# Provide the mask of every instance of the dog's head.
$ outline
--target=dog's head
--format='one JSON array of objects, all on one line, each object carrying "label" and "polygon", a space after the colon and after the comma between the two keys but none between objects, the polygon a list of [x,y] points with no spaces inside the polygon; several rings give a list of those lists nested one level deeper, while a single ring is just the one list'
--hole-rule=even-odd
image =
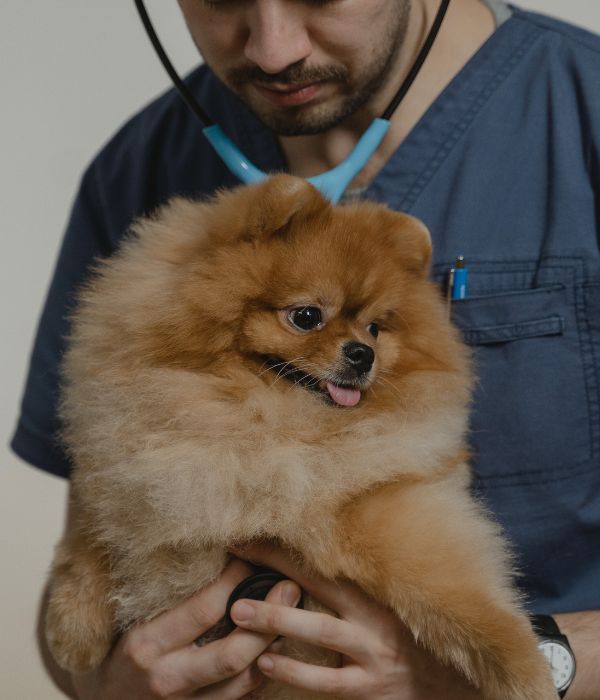
[{"label": "dog's head", "polygon": [[[158,314],[148,314],[145,354],[156,362],[200,371],[221,371],[232,363],[243,366],[269,383],[289,391],[292,382],[299,391],[311,391],[328,404],[350,407],[370,402],[399,400],[399,382],[408,374],[425,370],[451,371],[463,366],[457,340],[445,316],[438,290],[427,280],[431,246],[428,230],[418,220],[371,203],[332,207],[307,181],[282,174],[258,185],[223,193],[210,203],[200,204],[176,200],[150,225],[160,234],[144,244],[168,262],[172,271],[172,290],[154,302],[165,306]],[[149,233],[141,226],[140,240]]]}]

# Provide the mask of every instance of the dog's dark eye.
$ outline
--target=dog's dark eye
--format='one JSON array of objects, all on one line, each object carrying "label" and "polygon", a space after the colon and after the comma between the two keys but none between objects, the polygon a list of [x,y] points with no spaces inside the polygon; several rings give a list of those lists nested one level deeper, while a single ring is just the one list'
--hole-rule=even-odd
[{"label": "dog's dark eye", "polygon": [[292,325],[301,330],[308,331],[319,327],[322,323],[322,315],[321,310],[317,307],[306,306],[293,309],[289,311],[288,318]]},{"label": "dog's dark eye", "polygon": [[373,322],[368,325],[367,329],[370,334],[374,337],[377,338],[377,337],[379,333],[379,328],[377,323]]}]

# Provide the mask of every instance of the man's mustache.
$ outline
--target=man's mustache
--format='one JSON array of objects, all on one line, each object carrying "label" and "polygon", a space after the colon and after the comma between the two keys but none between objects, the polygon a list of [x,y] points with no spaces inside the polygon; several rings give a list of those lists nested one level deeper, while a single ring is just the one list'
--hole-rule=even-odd
[{"label": "man's mustache", "polygon": [[342,66],[307,67],[301,64],[295,64],[276,74],[266,73],[257,66],[242,66],[230,69],[227,74],[229,83],[238,88],[250,83],[257,82],[263,84],[276,84],[303,85],[331,80],[342,82],[346,82],[348,77],[348,70]]}]

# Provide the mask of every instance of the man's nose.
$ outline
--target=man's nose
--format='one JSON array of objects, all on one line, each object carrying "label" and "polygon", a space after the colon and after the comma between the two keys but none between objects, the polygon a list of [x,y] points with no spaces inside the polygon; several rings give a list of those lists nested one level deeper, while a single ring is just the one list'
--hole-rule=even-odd
[{"label": "man's nose", "polygon": [[306,24],[306,8],[303,3],[298,3],[291,0],[255,0],[248,9],[248,24],[249,34],[245,47],[245,57],[259,67],[266,73],[275,74],[304,59],[311,53],[311,43]]}]

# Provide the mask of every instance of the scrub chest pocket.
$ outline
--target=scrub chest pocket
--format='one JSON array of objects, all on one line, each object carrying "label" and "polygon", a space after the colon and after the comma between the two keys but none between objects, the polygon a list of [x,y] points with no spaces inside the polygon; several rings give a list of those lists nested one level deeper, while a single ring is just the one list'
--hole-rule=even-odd
[{"label": "scrub chest pocket", "polygon": [[530,270],[525,262],[523,268],[486,265],[479,274],[475,265],[471,266],[469,298],[453,303],[452,318],[463,334],[464,340],[473,347],[477,381],[472,416],[470,441],[477,480],[507,486],[534,477],[538,483],[589,470],[598,448],[598,357],[598,338],[593,338],[594,329],[591,316],[600,306],[598,295],[600,288],[577,279],[578,267],[560,264]]}]

